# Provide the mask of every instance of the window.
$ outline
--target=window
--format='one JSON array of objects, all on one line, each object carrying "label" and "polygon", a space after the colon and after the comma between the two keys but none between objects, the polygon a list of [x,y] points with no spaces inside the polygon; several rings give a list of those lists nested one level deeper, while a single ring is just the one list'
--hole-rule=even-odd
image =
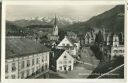
[{"label": "window", "polygon": [[24,72],[21,72],[21,78],[24,78]]},{"label": "window", "polygon": [[8,79],[8,76],[6,76],[5,79]]},{"label": "window", "polygon": [[65,55],[64,58],[67,58]]},{"label": "window", "polygon": [[45,61],[47,61],[47,54],[45,57]]},{"label": "window", "polygon": [[71,61],[68,62],[71,63]]},{"label": "window", "polygon": [[118,53],[118,51],[116,50],[114,50],[114,53]]},{"label": "window", "polygon": [[21,64],[21,69],[25,68],[24,67],[24,61],[22,61]]},{"label": "window", "polygon": [[8,73],[8,65],[6,65],[5,68],[5,72]]},{"label": "window", "polygon": [[29,71],[31,70],[26,70],[27,76],[29,76]]},{"label": "window", "polygon": [[68,70],[71,71],[71,67],[70,65]]},{"label": "window", "polygon": [[38,71],[38,69],[40,68],[36,67],[36,71]]},{"label": "window", "polygon": [[27,67],[31,66],[30,65],[30,60],[27,60]]},{"label": "window", "polygon": [[12,72],[16,71],[16,68],[15,63],[12,63]]},{"label": "window", "polygon": [[44,67],[42,65],[42,71],[44,71]]},{"label": "window", "polygon": [[67,61],[64,61],[64,64],[67,64]]},{"label": "window", "polygon": [[44,62],[44,57],[42,57],[42,62]]},{"label": "window", "polygon": [[15,79],[15,74],[10,76],[12,77],[10,78]]},{"label": "window", "polygon": [[119,50],[120,53],[123,53],[123,50]]},{"label": "window", "polygon": [[34,64],[34,59],[32,59],[32,67]]},{"label": "window", "polygon": [[32,73],[34,73],[34,68],[32,68]]},{"label": "window", "polygon": [[36,61],[37,65],[39,62],[39,58],[37,58]]},{"label": "window", "polygon": [[71,45],[67,44],[68,47]]},{"label": "window", "polygon": [[48,69],[48,67],[46,63],[45,65],[45,69]]},{"label": "window", "polygon": [[59,64],[62,64],[62,61],[59,61]]},{"label": "window", "polygon": [[62,66],[60,66],[59,69],[62,70]]},{"label": "window", "polygon": [[62,45],[63,46],[65,46],[64,42]]}]

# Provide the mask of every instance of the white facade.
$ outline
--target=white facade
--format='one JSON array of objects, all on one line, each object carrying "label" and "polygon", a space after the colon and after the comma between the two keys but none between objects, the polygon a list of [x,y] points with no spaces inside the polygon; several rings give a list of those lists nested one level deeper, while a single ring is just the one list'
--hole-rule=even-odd
[{"label": "white facade", "polygon": [[69,48],[65,50],[69,50],[70,54],[72,55],[76,55],[77,54],[80,47],[80,42],[76,42],[74,43],[70,41],[71,40],[67,38],[67,36],[65,36],[65,38],[57,45],[57,49],[66,49],[64,48],[69,47]]},{"label": "white facade", "polygon": [[18,58],[12,58],[14,59],[9,59],[6,61],[5,70],[5,78],[9,78],[13,79],[18,78],[18,68],[19,70],[18,65]]},{"label": "white facade", "polygon": [[64,51],[61,56],[57,59],[56,64],[57,62],[56,70],[59,71],[69,71],[73,70],[74,64],[74,58],[70,55],[69,54],[67,51]]},{"label": "white facade", "polygon": [[124,46],[122,45],[118,45],[120,46],[113,46],[111,49],[111,57],[113,58],[115,56],[124,56]]},{"label": "white facade", "polygon": [[112,35],[108,34],[107,39],[107,45],[110,45],[110,36]]},{"label": "white facade", "polygon": [[116,35],[114,35],[113,38],[113,46],[118,46],[119,44],[119,37]]},{"label": "white facade", "polygon": [[5,75],[5,78],[8,79],[21,79],[26,78],[31,75],[35,73],[35,74],[37,73],[42,72],[49,69],[49,52],[43,52],[45,53],[41,53],[30,55],[17,58],[18,57],[14,58],[6,59]]},{"label": "white facade", "polygon": [[58,26],[56,24],[53,29],[53,35],[59,36],[58,35]]},{"label": "white facade", "polygon": [[88,32],[87,32],[85,36],[85,44],[89,44],[94,43],[95,39],[95,37],[94,33]]},{"label": "white facade", "polygon": [[63,49],[63,47],[67,46],[71,46],[69,47],[73,46],[72,42],[70,42],[67,38],[67,36],[65,36],[65,37],[57,46],[58,49]]}]

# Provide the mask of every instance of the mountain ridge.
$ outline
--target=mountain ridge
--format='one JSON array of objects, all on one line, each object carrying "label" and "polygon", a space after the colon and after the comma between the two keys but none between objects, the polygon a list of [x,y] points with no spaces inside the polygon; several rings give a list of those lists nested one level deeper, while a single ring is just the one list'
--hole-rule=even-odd
[{"label": "mountain ridge", "polygon": [[104,28],[108,29],[112,32],[116,33],[120,32],[124,32],[124,5],[119,5],[117,6],[116,6],[113,8],[103,13],[93,17],[92,18],[85,22],[81,22],[70,25],[66,27],[64,27],[68,30],[72,30],[76,32],[77,32],[77,33],[82,31],[83,33],[91,29],[100,29]]}]

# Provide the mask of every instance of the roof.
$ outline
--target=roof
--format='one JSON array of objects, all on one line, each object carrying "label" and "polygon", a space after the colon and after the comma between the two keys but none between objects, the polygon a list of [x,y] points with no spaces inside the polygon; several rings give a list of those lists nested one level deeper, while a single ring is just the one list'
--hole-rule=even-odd
[{"label": "roof", "polygon": [[94,33],[90,32],[87,32],[85,36],[85,37],[89,39],[90,38],[94,38]]},{"label": "roof", "polygon": [[69,38],[67,35],[66,37],[74,46],[74,43],[78,43],[78,40],[77,39]]},{"label": "roof", "polygon": [[54,60],[57,60],[62,54],[65,50],[61,49],[54,49],[56,48],[52,49],[53,52],[54,50]]},{"label": "roof", "polygon": [[33,54],[47,52],[51,50],[49,49],[45,46],[36,41],[35,41],[31,39],[19,37],[20,38],[16,37],[11,37],[9,38],[10,37],[6,38],[6,58],[11,58],[18,57],[27,56]]},{"label": "roof", "polygon": [[78,41],[72,38],[69,39],[69,40],[74,43],[78,43]]}]

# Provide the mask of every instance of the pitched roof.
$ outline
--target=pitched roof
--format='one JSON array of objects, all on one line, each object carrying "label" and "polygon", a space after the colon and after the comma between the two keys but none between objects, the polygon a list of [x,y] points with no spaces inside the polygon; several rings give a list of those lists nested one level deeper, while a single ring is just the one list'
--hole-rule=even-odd
[{"label": "pitched roof", "polygon": [[90,32],[87,32],[85,36],[87,38],[94,38],[94,33]]},{"label": "pitched roof", "polygon": [[31,39],[25,38],[6,38],[6,58],[10,58],[17,57],[27,56],[33,54],[46,52],[51,50],[49,49],[38,42],[35,41]]},{"label": "pitched roof", "polygon": [[54,50],[54,60],[57,60],[62,54],[65,50],[61,49],[52,49],[53,52]]},{"label": "pitched roof", "polygon": [[72,38],[69,38],[70,41],[74,43],[78,43],[78,41]]},{"label": "pitched roof", "polygon": [[67,35],[66,37],[72,44],[73,45],[75,44],[73,43],[78,43],[78,40],[77,39],[69,38]]}]

